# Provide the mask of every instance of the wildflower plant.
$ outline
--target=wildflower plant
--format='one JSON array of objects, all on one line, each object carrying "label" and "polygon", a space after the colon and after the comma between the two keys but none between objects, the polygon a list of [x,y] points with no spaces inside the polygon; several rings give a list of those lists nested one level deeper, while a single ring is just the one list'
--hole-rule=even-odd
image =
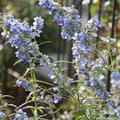
[{"label": "wildflower plant", "polygon": [[[96,33],[100,27],[100,23],[96,18],[91,18],[84,27],[82,27],[81,20],[78,11],[73,7],[75,6],[70,7],[62,6],[58,3],[53,0],[39,0],[39,5],[50,12],[48,13],[53,16],[53,20],[61,27],[61,35],[64,40],[72,41],[72,51],[73,59],[72,64],[76,72],[72,78],[64,75],[62,67],[55,59],[47,55],[40,52],[37,42],[35,39],[36,37],[40,37],[44,24],[44,20],[40,17],[35,17],[34,21],[32,26],[25,22],[21,22],[15,18],[11,15],[5,16],[1,16],[1,21],[0,21],[3,31],[1,34],[7,41],[11,46],[17,49],[16,53],[15,53],[20,62],[23,62],[29,65],[24,75],[17,80],[16,83],[17,86],[21,86],[27,91],[29,91],[29,94],[24,103],[16,108],[16,113],[14,116],[14,120],[23,120],[32,119],[36,120],[41,119],[48,119],[45,110],[47,109],[50,113],[52,115],[52,119],[57,119],[56,112],[63,110],[68,112],[64,112],[69,116],[68,119],[83,120],[107,120],[120,119],[120,89],[119,85],[120,83],[120,79],[119,66],[114,67],[113,62],[110,66],[107,58],[111,55],[114,55],[116,50],[115,43],[115,39],[111,38],[101,38],[101,45],[105,45],[105,46],[102,51],[99,51],[97,47],[96,37]],[[48,77],[50,78],[50,82],[41,81],[37,79],[35,74],[37,70],[36,69],[37,66],[44,66],[50,70]],[[107,71],[111,71],[111,92],[107,91],[106,87]],[[25,109],[29,109],[32,111],[33,115],[29,117],[26,112],[24,112]],[[63,104],[58,108],[55,106],[60,102],[64,101],[66,103],[65,107]],[[50,86],[48,89],[40,84],[42,83],[46,84]],[[35,105],[28,105],[28,103],[32,103]],[[77,80],[74,79],[74,76],[77,76]],[[114,58],[111,56],[111,62]],[[61,118],[65,115],[62,115],[58,118]],[[25,76],[29,74],[29,78]],[[96,57],[93,59],[94,54]]]}]

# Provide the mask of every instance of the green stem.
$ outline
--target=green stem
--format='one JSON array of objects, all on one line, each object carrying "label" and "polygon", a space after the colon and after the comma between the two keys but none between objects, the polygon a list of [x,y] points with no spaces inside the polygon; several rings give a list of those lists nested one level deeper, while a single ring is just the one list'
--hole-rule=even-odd
[{"label": "green stem", "polygon": [[88,116],[86,114],[85,107],[81,101],[79,95],[78,96],[78,102],[79,106],[82,110],[82,112],[84,115],[86,119],[87,120],[89,120]]},{"label": "green stem", "polygon": [[[37,89],[36,88],[37,88],[37,81],[35,76],[35,73],[33,69],[30,71],[30,74],[31,74],[31,79],[33,84],[33,98],[34,98],[34,104],[36,105],[34,106],[34,117],[35,117],[35,120],[37,120],[38,117],[38,113],[37,113]],[[31,67],[32,68],[32,67]]]}]

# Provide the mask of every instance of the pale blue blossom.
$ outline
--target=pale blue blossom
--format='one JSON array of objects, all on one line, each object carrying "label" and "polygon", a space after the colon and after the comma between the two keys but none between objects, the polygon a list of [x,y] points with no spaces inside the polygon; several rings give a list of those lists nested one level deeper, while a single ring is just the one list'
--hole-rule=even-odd
[{"label": "pale blue blossom", "polygon": [[28,117],[26,112],[22,112],[24,111],[21,109],[19,109],[16,114],[14,120],[28,120]]}]

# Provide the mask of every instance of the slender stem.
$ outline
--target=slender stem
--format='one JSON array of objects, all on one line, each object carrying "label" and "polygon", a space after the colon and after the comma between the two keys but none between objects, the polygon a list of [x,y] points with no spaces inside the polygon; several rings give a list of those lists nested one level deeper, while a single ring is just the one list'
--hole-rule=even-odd
[{"label": "slender stem", "polygon": [[37,89],[36,91],[37,85],[37,80],[36,79],[34,70],[33,69],[30,71],[31,77],[31,79],[33,83],[33,94],[35,106],[34,109],[34,114],[35,120],[37,120],[38,116],[37,109],[37,91],[36,93]]},{"label": "slender stem", "polygon": [[81,101],[80,100],[79,93],[78,96],[78,100],[79,106],[82,110],[82,112],[84,115],[86,119],[87,120],[89,120],[88,116],[86,114],[85,108]]}]

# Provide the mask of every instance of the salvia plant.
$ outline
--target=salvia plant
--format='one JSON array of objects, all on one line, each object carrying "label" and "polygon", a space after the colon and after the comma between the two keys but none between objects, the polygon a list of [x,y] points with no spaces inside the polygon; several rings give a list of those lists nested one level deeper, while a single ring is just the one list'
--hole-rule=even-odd
[{"label": "salvia plant", "polygon": [[[4,113],[4,111],[0,110],[0,119],[8,119],[6,118],[17,120],[45,120],[49,119],[58,120],[120,120],[120,74],[119,70],[120,68],[119,63],[119,59],[120,55],[118,53],[116,57],[116,63],[115,60],[116,48],[115,44],[116,40],[112,38],[108,37],[106,38],[102,37],[100,41],[96,42],[96,33],[100,26],[100,22],[96,18],[91,18],[84,27],[82,26],[81,19],[78,12],[74,7],[75,6],[70,7],[62,6],[58,3],[53,0],[39,0],[39,5],[48,11],[50,15],[52,15],[54,20],[57,25],[61,27],[61,35],[64,40],[71,41],[73,45],[71,49],[72,49],[73,61],[71,63],[76,71],[72,78],[68,77],[63,74],[63,69],[60,63],[53,58],[45,54],[41,53],[39,49],[39,45],[37,44],[36,37],[40,37],[40,35],[44,26],[44,20],[40,17],[35,17],[33,21],[33,25],[31,27],[27,22],[22,22],[16,19],[11,15],[2,15],[0,19],[0,25],[3,30],[1,34],[4,39],[7,40],[6,42],[16,49],[15,55],[19,60],[19,62],[23,62],[30,66],[26,70],[25,74],[15,81],[17,86],[22,86],[25,90],[29,92],[25,102],[22,105],[15,107],[15,112],[8,117],[7,113]],[[43,81],[38,80],[35,75],[37,66],[43,66],[50,70],[48,76],[50,80],[49,82]],[[107,75],[108,70],[111,72],[111,91],[107,91],[106,87]],[[26,109],[29,109],[31,111],[31,115],[27,115]],[[102,47],[102,51],[97,48],[99,43]],[[111,64],[109,64],[109,57],[111,61]],[[58,111],[61,115],[57,116]],[[48,87],[44,87],[47,85]]]}]

